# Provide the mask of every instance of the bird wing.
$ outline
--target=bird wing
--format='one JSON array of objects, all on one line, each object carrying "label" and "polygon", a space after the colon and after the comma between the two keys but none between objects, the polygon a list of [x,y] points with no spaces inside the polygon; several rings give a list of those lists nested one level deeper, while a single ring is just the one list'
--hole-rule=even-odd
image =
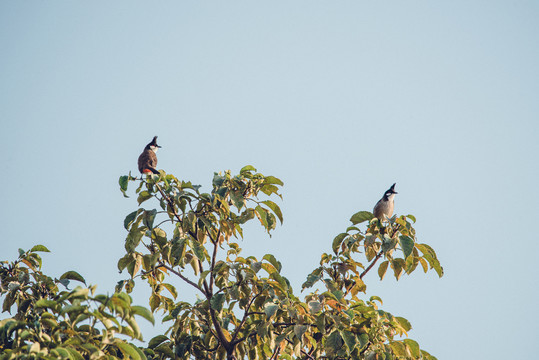
[{"label": "bird wing", "polygon": [[141,173],[146,169],[155,169],[157,165],[157,157],[155,153],[153,151],[149,150],[144,150],[140,156],[139,155],[138,164],[139,170]]}]

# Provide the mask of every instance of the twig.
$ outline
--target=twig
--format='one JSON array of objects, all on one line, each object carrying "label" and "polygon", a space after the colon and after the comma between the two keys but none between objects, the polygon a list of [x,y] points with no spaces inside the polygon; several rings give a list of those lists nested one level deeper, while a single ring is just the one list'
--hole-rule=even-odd
[{"label": "twig", "polygon": [[[215,265],[219,240],[219,239],[221,232],[220,229],[217,235],[217,239],[215,239],[215,241],[212,240],[210,235],[210,240],[213,243],[214,247],[212,256],[212,260],[210,268],[210,286],[209,284],[210,291],[213,291],[214,278],[215,276],[213,272],[214,272]],[[209,236],[209,231],[207,231]]]},{"label": "twig", "polygon": [[240,323],[237,327],[232,337],[231,342],[234,345],[238,343],[235,341],[248,316],[252,313],[249,312],[251,306],[256,298],[262,294],[262,291],[261,291],[251,298],[246,308],[242,319]]},{"label": "twig", "polygon": [[383,250],[380,250],[380,251],[376,256],[375,258],[367,268],[361,273],[360,278],[361,279],[367,274],[379,259],[383,254]]},{"label": "twig", "polygon": [[207,296],[207,293],[195,283],[194,282],[190,280],[179,272],[175,270],[171,267],[161,262],[160,262],[158,267],[163,267],[167,269],[169,271],[181,278],[182,280],[191,285],[200,291],[205,295]]}]

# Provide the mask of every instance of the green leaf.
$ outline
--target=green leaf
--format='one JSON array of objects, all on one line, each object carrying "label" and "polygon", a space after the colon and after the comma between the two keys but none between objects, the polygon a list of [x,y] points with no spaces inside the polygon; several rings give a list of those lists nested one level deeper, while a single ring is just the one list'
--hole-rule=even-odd
[{"label": "green leaf", "polygon": [[149,341],[148,346],[150,349],[154,349],[156,347],[169,339],[167,336],[163,335],[160,335],[156,336]]},{"label": "green leaf", "polygon": [[281,225],[283,222],[283,216],[281,210],[279,206],[273,202],[269,200],[265,200],[267,201],[263,201],[262,203],[269,207],[277,216],[280,221]]},{"label": "green leaf", "polygon": [[367,334],[363,333],[364,334],[359,335],[359,343],[360,345],[358,350],[362,350],[368,345],[369,341],[369,337]]},{"label": "green leaf", "polygon": [[395,317],[395,319],[406,332],[410,331],[412,328],[412,327],[409,321],[406,319],[402,317]]},{"label": "green leaf", "polygon": [[333,355],[335,355],[341,348],[344,344],[344,342],[338,330],[335,330],[334,332],[330,334],[326,341],[326,346],[328,354]]},{"label": "green leaf", "polygon": [[152,239],[154,239],[157,244],[162,248],[167,242],[167,236],[165,231],[160,228],[154,228],[152,232]]},{"label": "green leaf", "polygon": [[399,238],[400,243],[406,259],[407,258],[413,253],[412,252],[414,248],[414,241],[411,237],[404,235],[400,235]]},{"label": "green leaf", "polygon": [[270,318],[276,313],[279,308],[280,307],[276,304],[272,303],[266,303],[264,306],[264,311],[268,320]]},{"label": "green leaf", "polygon": [[129,176],[125,175],[124,176],[120,176],[119,181],[120,188],[124,196],[124,197],[128,197],[126,194],[126,193],[128,186],[128,182]]},{"label": "green leaf", "polygon": [[308,275],[306,280],[302,285],[302,289],[309,288],[311,287],[322,278],[322,269],[320,268],[316,268],[312,273]]},{"label": "green leaf", "polygon": [[137,201],[139,205],[151,198],[153,196],[147,191],[145,190],[140,192],[138,197],[137,200]]},{"label": "green leaf", "polygon": [[370,220],[374,217],[372,213],[367,211],[360,211],[356,213],[350,218],[350,220],[354,225]]},{"label": "green leaf", "polygon": [[152,230],[154,221],[157,214],[157,210],[155,209],[151,210],[146,210],[144,211],[143,220],[143,224],[148,227],[148,229]]},{"label": "green leaf", "polygon": [[60,280],[64,279],[75,280],[81,282],[85,284],[85,280],[80,274],[75,271],[69,271],[61,275]]},{"label": "green leaf", "polygon": [[153,315],[147,308],[140,306],[131,306],[131,308],[133,312],[133,314],[138,315],[144,318],[150,322],[153,324],[151,325],[155,325],[155,323]]},{"label": "green leaf", "polygon": [[303,335],[306,331],[308,327],[306,326],[308,325],[295,325],[294,328],[294,333],[299,340],[302,341],[302,337]]},{"label": "green leaf", "polygon": [[282,186],[285,184],[279,179],[273,176],[266,176],[264,180],[264,183],[269,184],[276,184]]},{"label": "green leaf", "polygon": [[387,261],[382,262],[379,266],[378,270],[378,274],[380,278],[380,280],[384,280],[383,279],[386,273],[389,263],[389,261],[385,260]]},{"label": "green leaf", "polygon": [[434,250],[429,245],[425,244],[417,244],[415,245],[424,255],[428,255],[434,258],[436,258],[436,254]]},{"label": "green leaf", "polygon": [[165,354],[167,357],[168,358],[172,359],[175,358],[175,354],[173,353],[169,343],[162,343],[153,350],[157,353]]},{"label": "green leaf", "polygon": [[230,197],[235,207],[239,210],[245,205],[245,200],[241,191],[231,191],[230,193]]},{"label": "green leaf", "polygon": [[416,220],[415,216],[414,216],[410,214],[405,216],[407,217],[407,218],[411,220],[412,220],[413,223],[417,222],[416,221]]},{"label": "green leaf", "polygon": [[334,239],[332,244],[332,248],[335,254],[338,254],[340,246],[341,246],[342,242],[348,235],[347,233],[339,233]]},{"label": "green leaf", "polygon": [[420,348],[418,343],[415,341],[411,339],[404,339],[403,341],[412,356],[416,358],[420,358],[421,354]]},{"label": "green leaf", "polygon": [[392,267],[394,271],[394,275],[397,281],[398,280],[399,280],[404,271],[405,263],[405,261],[404,260],[400,258],[396,258],[391,261],[391,267]]},{"label": "green leaf", "polygon": [[318,301],[310,301],[308,304],[311,314],[315,314],[322,310],[322,304]]},{"label": "green leaf", "polygon": [[135,346],[118,339],[116,339],[115,344],[126,357],[131,359],[134,360],[142,360]]},{"label": "green leaf", "polygon": [[46,247],[42,245],[34,245],[30,251],[31,252],[50,252],[50,250]]},{"label": "green leaf", "polygon": [[161,285],[167,289],[170,292],[174,299],[176,299],[178,295],[177,291],[175,287],[167,283],[162,283]]},{"label": "green leaf", "polygon": [[270,221],[268,215],[269,211],[259,205],[255,207],[255,212],[257,216],[261,223],[267,231],[269,234],[270,228]]},{"label": "green leaf", "polygon": [[407,356],[406,349],[403,343],[396,341],[392,341],[394,342],[390,342],[389,346],[390,346],[392,350],[395,355],[401,357],[405,357]]},{"label": "green leaf", "polygon": [[201,261],[205,261],[205,256],[206,250],[202,244],[197,240],[191,240],[190,243],[194,253],[197,258]]},{"label": "green leaf", "polygon": [[57,302],[52,300],[44,299],[40,299],[36,301],[34,306],[37,308],[49,308],[53,309],[57,306]]},{"label": "green leaf", "polygon": [[246,172],[257,171],[256,168],[255,168],[251,165],[246,165],[248,166],[244,166],[240,171],[240,174],[242,174]]},{"label": "green leaf", "polygon": [[342,331],[340,333],[345,343],[349,350],[349,352],[352,352],[357,342],[356,336],[351,332],[346,330]]},{"label": "green leaf", "polygon": [[124,226],[127,231],[128,229],[131,224],[135,219],[139,213],[139,212],[144,211],[141,209],[139,209],[135,211],[126,216],[126,217],[124,220]]},{"label": "green leaf", "polygon": [[219,312],[222,310],[225,299],[225,294],[221,293],[213,295],[210,301],[211,308]]},{"label": "green leaf", "polygon": [[276,268],[278,272],[281,272],[282,266],[282,264],[271,254],[265,254],[263,257],[264,260],[266,260],[270,263]]}]

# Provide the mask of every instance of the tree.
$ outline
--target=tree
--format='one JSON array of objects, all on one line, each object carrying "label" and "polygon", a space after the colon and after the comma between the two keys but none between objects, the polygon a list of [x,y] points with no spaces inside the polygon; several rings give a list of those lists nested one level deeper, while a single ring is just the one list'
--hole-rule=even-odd
[{"label": "tree", "polygon": [[[279,187],[284,184],[277,177],[258,174],[253,166],[246,166],[235,176],[229,171],[214,175],[211,193],[200,192],[200,187],[163,172],[143,178],[136,178],[130,175],[120,177],[120,187],[125,196],[130,182],[138,183],[137,190],[139,207],[125,218],[124,224],[128,234],[125,241],[126,254],[118,262],[119,271],[127,270],[131,278],[118,284],[117,290],[132,291],[137,277],[144,279],[153,291],[148,302],[152,312],[160,310],[166,313],[163,321],[172,323],[169,331],[152,339],[144,352],[149,359],[211,359],[435,359],[410,338],[403,338],[412,327],[407,320],[380,309],[381,299],[375,296],[365,298],[366,288],[362,278],[378,264],[378,274],[382,279],[390,267],[397,280],[404,274],[410,274],[420,265],[425,272],[433,268],[441,278],[443,272],[434,250],[427,245],[417,243],[413,225],[415,218],[411,215],[394,216],[383,224],[368,211],[360,211],[351,217],[351,226],[334,238],[331,253],[322,254],[319,267],[310,273],[301,290],[314,289],[301,298],[294,293],[289,281],[281,274],[282,264],[270,253],[257,260],[254,256],[243,257],[237,239],[243,237],[243,225],[256,218],[268,234],[283,220],[281,209],[270,197],[279,195]],[[179,300],[174,283],[179,281],[188,284],[200,297],[195,303]],[[151,200],[160,207],[147,209],[139,206]],[[357,260],[362,251],[367,261],[365,266]],[[365,231],[359,227],[367,222]]]},{"label": "tree", "polygon": [[153,315],[146,308],[132,305],[130,296],[123,292],[116,293],[111,296],[101,295],[94,295],[95,285],[87,288],[77,287],[72,290],[59,291],[59,284],[67,289],[71,279],[85,284],[84,278],[76,272],[68,271],[58,279],[43,274],[41,270],[42,260],[38,252],[50,252],[44,245],[36,245],[30,251],[19,250],[19,258],[13,262],[4,261],[0,262],[0,294],[4,298],[2,312],[10,312],[12,307],[16,307],[15,316],[0,320],[0,359],[97,359],[106,358],[110,359],[129,358],[135,359],[144,358],[142,350],[118,336],[120,334],[133,339],[142,339],[138,326],[135,320],[135,315],[144,317],[153,323]]},{"label": "tree", "polygon": [[[411,328],[409,321],[381,309],[381,298],[367,295],[363,277],[376,266],[381,280],[390,268],[397,280],[404,274],[410,274],[420,266],[425,272],[433,268],[440,277],[444,273],[433,249],[416,241],[413,215],[394,216],[384,223],[366,211],[359,211],[351,217],[351,225],[332,240],[332,252],[322,254],[319,266],[309,274],[301,289],[303,296],[296,295],[282,271],[282,265],[272,254],[266,254],[260,259],[242,255],[237,240],[243,237],[243,227],[248,222],[256,218],[269,235],[283,218],[280,208],[271,198],[280,195],[281,179],[257,173],[254,167],[246,166],[235,176],[229,171],[214,175],[211,193],[200,192],[201,187],[181,180],[161,170],[158,174],[138,178],[128,175],[120,177],[120,188],[126,197],[129,183],[139,184],[136,189],[138,208],[125,218],[125,254],[118,262],[119,271],[127,270],[131,278],[119,282],[112,296],[94,295],[96,286],[67,288],[71,280],[86,284],[84,278],[72,270],[55,279],[41,272],[42,259],[37,252],[49,252],[45,246],[37,245],[28,251],[20,250],[18,260],[0,262],[0,294],[3,298],[3,312],[14,312],[14,316],[0,320],[0,360],[21,358],[48,359],[253,359],[435,359],[406,335]],[[125,339],[143,339],[134,316],[140,316],[152,322],[155,311],[164,311],[163,321],[171,324],[168,331],[151,339],[146,347],[139,347]],[[138,277],[151,287],[150,309],[132,305],[130,294]],[[181,299],[176,288],[181,281],[198,294],[198,301],[191,302]],[[141,207],[142,203],[151,204],[148,209]],[[366,261],[364,266],[359,260],[363,255]]]}]

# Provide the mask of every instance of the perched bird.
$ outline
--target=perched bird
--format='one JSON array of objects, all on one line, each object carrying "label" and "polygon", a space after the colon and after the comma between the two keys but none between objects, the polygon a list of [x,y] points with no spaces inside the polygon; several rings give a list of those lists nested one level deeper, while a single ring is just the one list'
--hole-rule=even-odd
[{"label": "perched bird", "polygon": [[383,221],[387,218],[389,218],[392,216],[394,208],[394,200],[395,194],[398,194],[394,190],[396,183],[394,183],[384,194],[382,198],[377,202],[373,210],[373,215],[381,221]]},{"label": "perched bird", "polygon": [[157,160],[156,151],[162,147],[156,144],[157,136],[154,136],[153,140],[146,146],[141,154],[138,159],[138,165],[139,171],[143,174],[149,174],[153,173],[156,174],[160,174],[156,169],[157,164]]}]

